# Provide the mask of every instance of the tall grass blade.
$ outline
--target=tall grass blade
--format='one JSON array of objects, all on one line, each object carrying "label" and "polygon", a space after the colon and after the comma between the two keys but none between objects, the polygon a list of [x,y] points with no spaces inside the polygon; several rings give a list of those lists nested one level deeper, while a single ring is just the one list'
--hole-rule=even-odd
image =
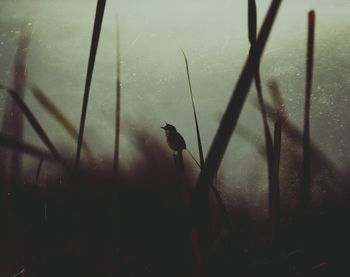
[{"label": "tall grass blade", "polygon": [[250,54],[242,70],[241,74],[235,87],[225,112],[222,118],[218,129],[213,141],[198,179],[193,201],[195,217],[197,220],[197,225],[203,226],[198,228],[202,230],[203,234],[200,239],[202,243],[203,252],[206,253],[207,239],[205,232],[209,229],[208,222],[208,214],[209,210],[208,203],[208,189],[213,180],[216,175],[230,139],[236,127],[239,117],[252,82],[258,64],[261,57],[274,22],[282,0],[273,0],[268,11],[257,40],[254,57]]},{"label": "tall grass blade", "polygon": [[121,82],[120,75],[121,65],[120,44],[120,38],[119,21],[117,17],[116,28],[116,96],[115,127],[115,136],[114,157],[114,162],[113,167],[115,176],[119,175],[118,174],[119,165],[119,161],[120,135],[120,127],[121,105]]},{"label": "tall grass blade", "polygon": [[305,217],[309,211],[310,207],[310,106],[312,86],[314,56],[315,27],[315,11],[310,11],[308,15],[308,34],[307,49],[306,72],[305,102],[304,115],[304,121],[303,144],[303,172],[302,174],[300,208],[302,217]]},{"label": "tall grass blade", "polygon": [[248,35],[250,43],[250,44],[255,46],[257,33],[257,16],[256,5],[255,0],[248,0]]},{"label": "tall grass blade", "polygon": [[264,104],[264,100],[262,92],[262,88],[261,83],[260,74],[257,70],[255,77],[255,82],[258,98],[259,106],[263,121],[264,132],[265,142],[266,153],[267,157],[268,175],[269,183],[271,184],[272,169],[273,159],[273,144],[270,129],[269,129],[267,116],[266,109]]},{"label": "tall grass blade", "polygon": [[[48,113],[52,115],[55,120],[60,124],[73,139],[76,140],[78,139],[78,132],[74,125],[65,115],[55,103],[46,95],[44,93],[41,89],[34,85],[33,84],[30,88],[30,89],[37,100]],[[84,141],[83,140],[82,147],[83,149],[86,153],[89,159],[93,159],[93,154],[91,149],[88,144]]]},{"label": "tall grass blade", "polygon": [[88,102],[89,96],[92,77],[98,45],[101,29],[103,18],[105,7],[106,0],[98,0],[97,5],[93,33],[91,44],[86,78],[82,108],[80,123],[79,133],[78,137],[75,167],[76,172],[79,168],[80,156],[84,133]]},{"label": "tall grass blade", "polygon": [[[189,65],[187,57],[183,49],[181,49],[185,62],[188,81],[189,87],[192,106],[195,123],[197,139],[198,149],[200,159],[199,164],[200,168],[202,168],[204,164],[204,157],[199,126],[195,105],[193,94],[192,85],[190,76]],[[219,192],[213,184],[210,185],[217,203],[218,204],[220,216],[222,221],[228,226],[229,226],[228,221],[229,223],[228,215],[223,201],[221,197]],[[188,151],[194,160],[196,161],[192,154]]]},{"label": "tall grass blade", "polygon": [[208,187],[216,174],[227,146],[233,132],[237,124],[240,113],[242,109],[250,87],[255,72],[256,66],[259,62],[275,19],[282,0],[273,0],[260,32],[256,46],[256,53],[255,57],[249,56],[243,69],[242,70],[240,77],[233,91],[232,96],[227,107],[220,124],[209,151],[202,171],[197,181],[198,187]]},{"label": "tall grass blade", "polygon": [[38,135],[42,141],[47,147],[51,152],[54,157],[64,165],[66,165],[65,164],[62,158],[57,150],[36,118],[33,113],[32,113],[28,107],[15,91],[11,89],[0,86],[1,89],[5,89],[9,94],[21,110],[31,125]]},{"label": "tall grass blade", "polygon": [[[260,72],[260,64],[257,64],[257,66],[254,77],[257,94],[261,113],[263,121],[264,132],[267,162],[268,171],[269,193],[269,199],[272,200],[273,186],[273,144],[271,134],[269,129],[267,117],[264,102],[262,91]],[[248,23],[249,31],[248,29],[250,43],[251,43],[250,55],[255,56],[257,20],[257,16],[256,5],[255,0],[248,0]],[[274,212],[273,209],[273,204],[269,200],[269,214],[270,218],[273,217]]]},{"label": "tall grass blade", "polygon": [[[120,132],[121,110],[121,81],[120,77],[121,65],[120,42],[120,32],[119,19],[120,18],[116,17],[116,98],[115,121],[115,130],[114,153],[113,166],[112,170],[115,180],[118,185],[119,182],[120,144]],[[118,214],[118,209],[117,207],[119,202],[118,195],[119,197],[118,190],[120,188],[114,185],[111,192],[112,194],[111,217],[111,226],[112,230],[111,235],[111,255],[113,260],[117,260],[118,258],[120,238],[118,222],[119,218],[117,214]],[[115,263],[111,266],[115,269]]]},{"label": "tall grass blade", "polygon": [[203,152],[201,139],[198,121],[195,105],[193,94],[191,81],[189,69],[188,60],[186,55],[183,49],[181,49],[183,56],[184,56],[187,74],[188,81],[190,93],[191,100],[192,106],[195,122],[197,138],[198,149],[200,161],[200,165],[202,169],[204,162],[204,156]]}]

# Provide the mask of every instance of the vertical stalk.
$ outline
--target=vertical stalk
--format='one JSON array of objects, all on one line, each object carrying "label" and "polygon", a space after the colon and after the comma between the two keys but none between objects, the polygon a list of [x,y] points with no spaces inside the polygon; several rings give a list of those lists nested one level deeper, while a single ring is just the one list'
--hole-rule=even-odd
[{"label": "vertical stalk", "polygon": [[195,105],[194,101],[192,88],[190,75],[188,61],[187,57],[183,49],[181,49],[183,55],[185,60],[187,75],[190,93],[191,100],[194,117],[196,130],[197,138],[198,150],[200,161],[200,166],[202,169],[204,162],[204,157],[201,139],[198,121]]},{"label": "vertical stalk", "polygon": [[[256,69],[254,77],[257,94],[258,100],[263,122],[265,141],[265,145],[266,151],[268,172],[269,194],[269,215],[270,221],[274,215],[272,200],[273,202],[273,156],[274,154],[272,138],[268,124],[267,116],[262,91],[260,72],[260,63],[256,64]],[[248,29],[249,39],[251,44],[250,55],[255,56],[257,51],[255,50],[256,44],[257,16],[256,5],[255,0],[248,0]]]},{"label": "vertical stalk", "polygon": [[280,210],[280,200],[279,177],[280,159],[281,147],[281,140],[282,124],[282,120],[279,116],[275,123],[274,136],[273,162],[273,174],[272,179],[271,200],[270,198],[271,203],[271,207],[272,213],[270,218],[273,234],[273,238],[277,241],[279,237],[280,217],[281,217]]},{"label": "vertical stalk", "polygon": [[76,158],[75,163],[75,171],[78,171],[79,167],[81,150],[83,140],[87,110],[89,96],[91,83],[93,72],[96,56],[99,41],[105,6],[106,0],[98,0],[96,11],[95,18],[93,33],[91,44],[86,78],[82,108],[80,123],[79,133],[78,137]]},{"label": "vertical stalk", "polygon": [[115,136],[114,157],[114,166],[113,164],[114,174],[116,178],[118,174],[119,164],[119,156],[120,134],[120,128],[121,100],[121,89],[120,72],[121,66],[120,45],[120,40],[119,21],[117,16],[116,21],[116,75],[116,101],[115,122]]},{"label": "vertical stalk", "polygon": [[306,219],[308,213],[310,208],[310,143],[310,111],[312,84],[313,73],[314,55],[315,26],[315,11],[310,11],[308,15],[308,34],[307,49],[306,72],[305,102],[304,113],[304,122],[303,145],[303,167],[301,187],[301,195],[300,204],[301,214],[302,218]]},{"label": "vertical stalk", "polygon": [[[282,0],[273,0],[268,11],[257,40],[255,49],[256,53],[254,57],[250,55],[243,68],[239,79],[232,93],[232,95],[225,112],[222,118],[218,129],[210,148],[197,182],[196,190],[194,194],[194,212],[197,219],[197,225],[203,226],[203,229],[208,228],[208,214],[209,210],[208,203],[208,189],[217,173],[228,144],[237,124],[239,117],[252,82],[257,65],[262,55]],[[203,253],[207,253],[208,241],[205,232],[203,235],[199,234],[202,245]]]}]

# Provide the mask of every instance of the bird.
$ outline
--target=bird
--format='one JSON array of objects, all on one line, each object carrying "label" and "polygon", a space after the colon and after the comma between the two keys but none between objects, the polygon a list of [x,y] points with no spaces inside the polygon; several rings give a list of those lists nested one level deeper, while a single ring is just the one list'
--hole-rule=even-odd
[{"label": "bird", "polygon": [[170,124],[166,123],[167,124],[163,127],[160,128],[164,129],[168,146],[174,151],[177,152],[181,152],[181,151],[186,149],[186,143],[184,139],[180,133],[176,130],[175,126],[174,126]]},{"label": "bird", "polygon": [[184,169],[184,164],[182,152],[184,150],[186,150],[186,143],[184,139],[181,134],[177,132],[176,127],[172,125],[165,122],[166,124],[165,126],[161,127],[165,131],[166,139],[168,146],[174,151],[174,155],[173,155],[175,163],[176,168],[178,168],[178,170],[183,171]]}]

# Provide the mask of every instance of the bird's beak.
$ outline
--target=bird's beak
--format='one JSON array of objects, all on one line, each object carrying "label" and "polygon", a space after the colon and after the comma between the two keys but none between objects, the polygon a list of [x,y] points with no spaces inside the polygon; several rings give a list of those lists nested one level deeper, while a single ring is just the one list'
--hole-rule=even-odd
[{"label": "bird's beak", "polygon": [[159,128],[165,129],[165,127],[161,127]]}]

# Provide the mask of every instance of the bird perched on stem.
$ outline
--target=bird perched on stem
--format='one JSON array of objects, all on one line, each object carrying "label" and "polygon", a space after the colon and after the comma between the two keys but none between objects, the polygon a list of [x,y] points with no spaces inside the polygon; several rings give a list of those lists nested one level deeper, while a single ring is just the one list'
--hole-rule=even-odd
[{"label": "bird perched on stem", "polygon": [[165,130],[165,133],[167,141],[168,146],[174,151],[177,152],[179,152],[186,149],[186,144],[184,138],[180,135],[182,134],[178,133],[175,127],[175,126],[165,123],[167,124],[163,127],[160,127]]},{"label": "bird perched on stem", "polygon": [[176,168],[180,170],[180,171],[184,171],[184,163],[183,158],[182,151],[186,149],[186,144],[184,139],[181,134],[177,132],[175,126],[166,123],[165,127],[160,127],[165,130],[165,133],[168,146],[174,151],[174,155],[173,155],[175,163]]}]

